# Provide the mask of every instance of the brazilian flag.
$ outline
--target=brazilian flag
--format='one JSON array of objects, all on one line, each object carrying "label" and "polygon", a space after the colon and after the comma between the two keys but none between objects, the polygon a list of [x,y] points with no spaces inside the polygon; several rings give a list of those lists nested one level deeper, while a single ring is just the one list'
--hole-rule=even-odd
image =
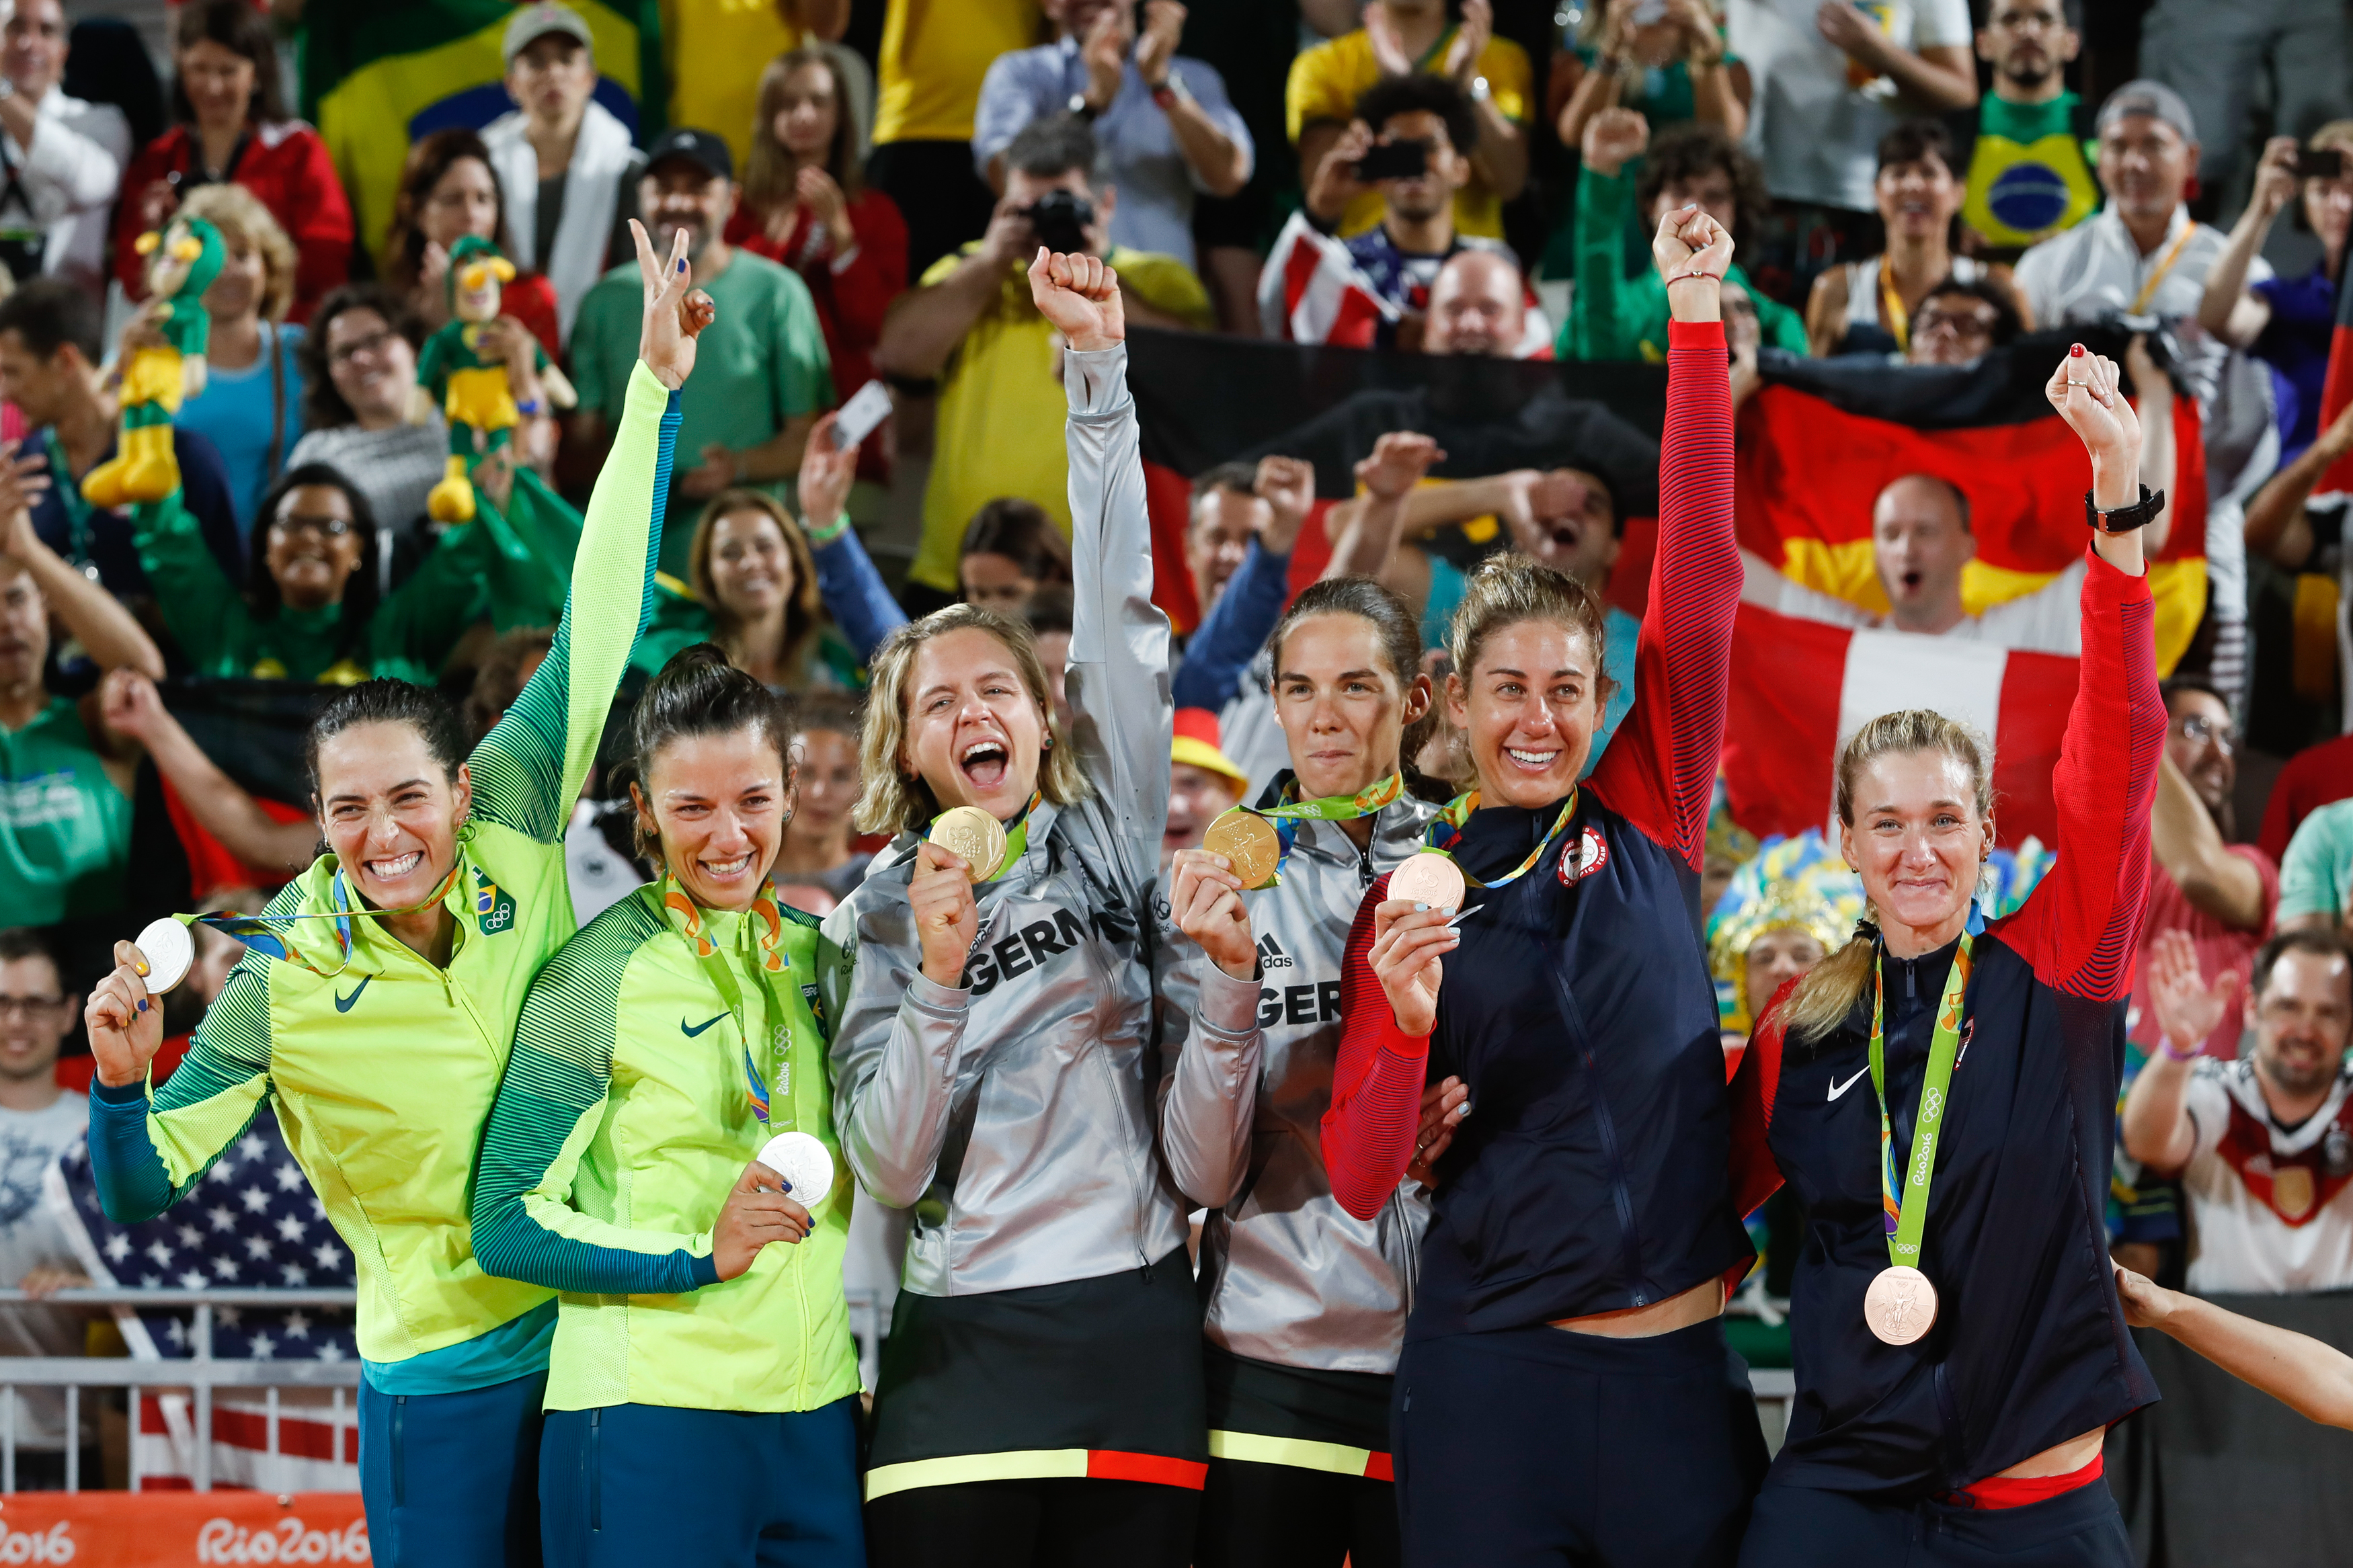
[{"label": "brazilian flag", "polygon": [[[319,129],[353,202],[361,238],[382,265],[401,169],[414,139],[450,125],[480,129],[514,107],[502,87],[501,36],[515,7],[509,0],[395,0],[375,4],[346,3],[309,6],[299,41],[304,117]],[[658,0],[570,0],[590,25],[600,77],[596,98],[634,132],[640,145],[659,132],[666,100]]]}]

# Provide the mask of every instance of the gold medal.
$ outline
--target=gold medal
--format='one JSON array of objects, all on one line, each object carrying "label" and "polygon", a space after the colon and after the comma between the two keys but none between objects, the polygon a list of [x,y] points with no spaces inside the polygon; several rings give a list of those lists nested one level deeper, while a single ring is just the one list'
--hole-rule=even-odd
[{"label": "gold medal", "polygon": [[1891,1345],[1909,1345],[1925,1336],[1935,1322],[1938,1307],[1937,1294],[1932,1282],[1919,1269],[1895,1264],[1885,1268],[1874,1277],[1867,1290],[1863,1309],[1867,1325],[1875,1337]]},{"label": "gold medal", "polygon": [[1388,897],[1393,900],[1409,900],[1437,910],[1451,910],[1461,907],[1467,888],[1463,873],[1451,857],[1425,850],[1408,858],[1389,876]]},{"label": "gold medal", "polygon": [[966,861],[971,880],[976,884],[993,879],[1003,866],[1008,838],[1001,824],[989,813],[980,807],[965,805],[950,808],[934,822],[927,834],[929,840]]},{"label": "gold medal", "polygon": [[1267,820],[1239,806],[1222,813],[1203,834],[1202,848],[1225,858],[1245,888],[1253,889],[1264,887],[1276,869],[1282,855],[1282,843],[1276,829]]}]

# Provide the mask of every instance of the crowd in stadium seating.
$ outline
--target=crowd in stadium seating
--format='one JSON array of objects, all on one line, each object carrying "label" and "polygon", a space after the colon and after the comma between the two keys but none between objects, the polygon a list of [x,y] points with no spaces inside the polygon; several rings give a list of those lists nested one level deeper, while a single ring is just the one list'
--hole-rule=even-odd
[{"label": "crowd in stadium seating", "polygon": [[[783,0],[666,5],[667,101],[638,99],[645,67],[564,3],[518,6],[463,113],[369,131],[407,149],[382,198],[291,108],[287,62],[327,60],[301,33],[349,26],[322,1],[180,0],[153,61],[108,6],[13,0],[0,37],[0,1284],[49,1289],[82,1269],[37,1203],[40,1172],[77,1131],[78,997],[149,915],[205,906],[254,908],[311,860],[318,834],[288,770],[244,743],[295,689],[391,675],[471,696],[481,733],[535,668],[565,595],[583,503],[620,416],[640,326],[630,219],[686,235],[695,280],[718,308],[683,394],[655,609],[637,674],[699,640],[798,700],[799,808],[776,872],[788,901],[822,915],[855,888],[878,841],[851,826],[866,658],[897,624],[958,598],[1028,618],[1050,655],[1071,636],[1061,344],[1021,274],[1039,246],[1099,254],[1118,270],[1129,325],[1405,355],[1659,363],[1670,314],[1647,245],[1660,212],[1696,202],[1738,240],[1725,302],[1736,401],[1817,360],[1954,378],[2033,331],[2122,327],[2145,427],[2142,481],[2202,521],[2202,574],[2165,688],[2170,718],[2110,1226],[2120,1260],[2206,1291],[2353,1289],[2353,353],[2337,325],[2353,199],[2353,74],[2342,7],[2264,38],[2236,28],[2240,6],[2160,0],[2132,33],[2063,0],[1933,0],[1894,8],[1798,0]],[[1432,671],[1472,561],[1516,549],[1606,591],[1640,508],[1599,446],[1440,483],[1440,440],[1393,423],[1339,469],[1259,453],[1193,474],[1178,560],[1190,605],[1164,862],[1271,773],[1249,699],[1305,529],[1421,611]],[[2072,656],[2081,565],[1979,595],[1968,486],[1911,473],[1873,503],[1868,565],[1842,586],[1748,550],[1746,601],[1807,620]],[[1772,985],[1834,949],[1853,912],[1833,856],[1785,864],[1720,811],[1706,901],[1731,1051]],[[81,484],[117,454],[125,365],[151,340],[151,236],[195,218],[219,232],[202,379],[172,401],[169,490],[114,505]],[[607,766],[573,818],[574,898],[583,921],[643,880]],[[513,392],[513,435],[478,452],[417,378],[446,330]],[[60,1481],[66,1445],[61,1407],[18,1411],[18,1485]],[[494,321],[452,317],[484,243],[511,264]],[[79,1349],[80,1321],[59,1312],[0,1338],[0,1355]],[[835,413],[879,378],[892,406],[860,442],[836,449]],[[1612,599],[1607,658],[1630,705],[1634,619]],[[451,463],[471,475],[473,521],[434,521]],[[1419,765],[1460,777],[1442,722]],[[2021,847],[2012,905],[2038,872]]]}]

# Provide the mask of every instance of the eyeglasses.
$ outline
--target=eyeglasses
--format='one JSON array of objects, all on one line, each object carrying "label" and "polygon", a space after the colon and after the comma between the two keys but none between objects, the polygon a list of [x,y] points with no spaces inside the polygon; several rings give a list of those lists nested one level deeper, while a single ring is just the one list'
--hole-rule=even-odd
[{"label": "eyeglasses", "polygon": [[344,518],[290,513],[280,516],[271,522],[271,531],[290,538],[307,532],[332,539],[346,537],[354,531],[354,523]]},{"label": "eyeglasses", "polygon": [[1941,329],[1965,340],[1989,341],[1993,331],[1993,322],[1990,317],[1969,313],[1933,310],[1922,312],[1916,320],[1915,331],[1924,336]]},{"label": "eyeglasses", "polygon": [[60,1006],[66,999],[61,995],[53,994],[46,996],[0,996],[0,1018],[20,1014],[33,1016]]},{"label": "eyeglasses", "polygon": [[2200,715],[2192,715],[2182,720],[2180,729],[2184,738],[2197,744],[2211,744],[2227,754],[2234,752],[2238,741],[2233,727],[2227,721],[2216,721]]},{"label": "eyeglasses", "polygon": [[389,340],[396,335],[390,328],[384,328],[331,350],[328,356],[331,364],[340,366],[364,353],[372,354],[382,352]]}]

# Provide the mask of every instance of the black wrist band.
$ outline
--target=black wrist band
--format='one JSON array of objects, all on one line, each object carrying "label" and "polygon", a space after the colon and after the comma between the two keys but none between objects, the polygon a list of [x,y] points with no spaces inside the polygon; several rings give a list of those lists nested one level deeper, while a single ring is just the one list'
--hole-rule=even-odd
[{"label": "black wrist band", "polygon": [[2084,495],[2085,519],[2087,525],[2097,531],[2114,534],[2127,532],[2147,526],[2156,520],[2165,504],[2165,494],[2162,490],[2153,491],[2144,484],[2139,487],[2139,501],[2103,512],[2094,504],[2093,493],[2087,490]]}]

